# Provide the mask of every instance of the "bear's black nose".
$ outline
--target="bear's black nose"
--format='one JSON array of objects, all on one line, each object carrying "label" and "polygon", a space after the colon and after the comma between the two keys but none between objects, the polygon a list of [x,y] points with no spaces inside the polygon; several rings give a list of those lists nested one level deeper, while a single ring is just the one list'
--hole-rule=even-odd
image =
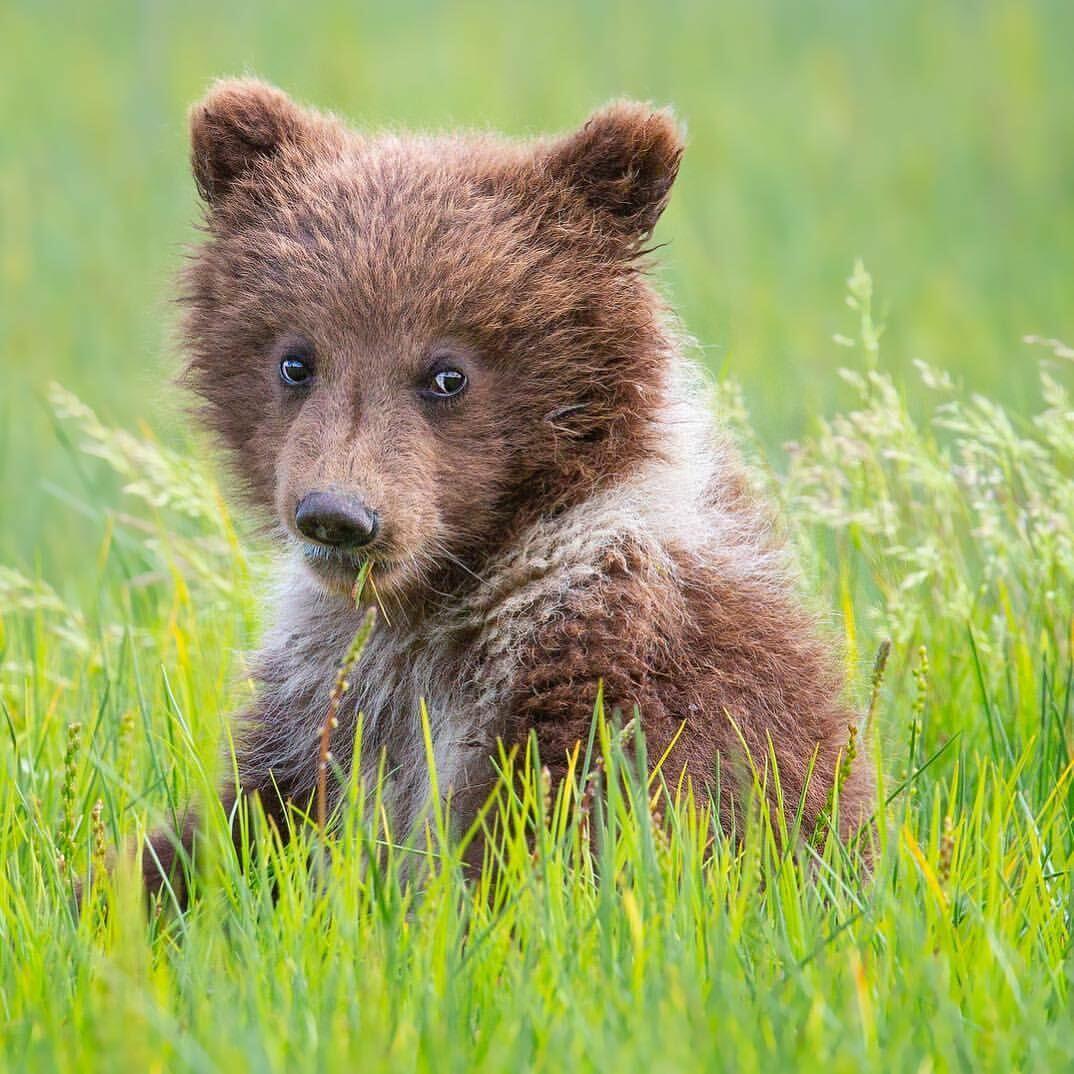
[{"label": "bear's black nose", "polygon": [[360,498],[339,493],[314,491],[304,496],[296,508],[295,521],[297,528],[304,536],[321,544],[343,548],[353,548],[368,545],[375,537],[379,527],[378,514],[366,505]]}]

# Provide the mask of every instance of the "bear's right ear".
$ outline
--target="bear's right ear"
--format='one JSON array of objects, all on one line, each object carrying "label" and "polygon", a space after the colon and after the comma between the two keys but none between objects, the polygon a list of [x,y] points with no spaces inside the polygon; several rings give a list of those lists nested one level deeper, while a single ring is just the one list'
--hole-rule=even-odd
[{"label": "bear's right ear", "polygon": [[233,79],[216,82],[204,99],[191,109],[190,117],[192,170],[200,193],[208,204],[213,205],[226,195],[236,181],[249,172],[258,161],[274,155],[284,143],[298,141],[311,121],[309,116],[278,89],[256,79]]}]

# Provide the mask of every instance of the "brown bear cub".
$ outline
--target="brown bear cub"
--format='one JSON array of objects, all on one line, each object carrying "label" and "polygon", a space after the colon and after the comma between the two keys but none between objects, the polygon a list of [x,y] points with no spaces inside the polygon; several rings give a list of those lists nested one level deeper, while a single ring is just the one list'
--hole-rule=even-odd
[{"label": "brown bear cub", "polygon": [[[341,708],[332,751],[345,770],[356,764],[371,783],[385,766],[387,803],[397,832],[408,830],[428,806],[430,785],[419,711],[427,704],[439,788],[463,827],[492,787],[497,744],[524,743],[532,731],[554,778],[588,732],[599,684],[609,711],[637,712],[653,758],[675,742],[662,771],[673,786],[684,773],[696,789],[719,787],[721,819],[733,828],[746,751],[762,772],[775,758],[784,801],[792,815],[801,800],[807,833],[825,807],[854,715],[842,700],[838,668],[816,624],[796,596],[793,574],[728,442],[716,430],[685,356],[679,327],[644,274],[645,244],[667,200],[684,148],[673,116],[632,102],[612,103],[568,136],[520,143],[484,134],[437,136],[359,133],[257,81],[219,82],[191,113],[193,171],[206,207],[206,236],[184,274],[186,376],[248,497],[277,533],[281,559],[273,622],[254,665],[258,699],[240,719],[237,766],[241,792],[257,796],[285,832],[288,802],[308,810],[317,777],[319,733],[336,669],[363,615],[349,599],[357,569],[368,560],[382,610]],[[197,829],[191,817],[179,839],[161,832],[143,856],[147,885],[155,891]],[[871,796],[869,764],[860,755],[841,791],[843,832],[860,822]],[[361,757],[350,756],[359,713],[364,714]]]}]

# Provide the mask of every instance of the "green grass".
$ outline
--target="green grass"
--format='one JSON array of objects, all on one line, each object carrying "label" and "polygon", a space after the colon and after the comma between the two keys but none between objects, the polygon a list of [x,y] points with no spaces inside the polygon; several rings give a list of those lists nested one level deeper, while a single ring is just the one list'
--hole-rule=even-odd
[{"label": "green grass", "polygon": [[[167,905],[146,921],[137,878],[104,860],[191,798],[210,798],[224,705],[248,692],[236,652],[256,628],[255,594],[271,565],[243,552],[204,464],[101,423],[85,405],[59,388],[50,397],[59,425],[84,460],[102,459],[128,489],[122,499],[93,505],[108,518],[108,540],[85,555],[96,567],[97,601],[78,610],[43,582],[9,568],[0,572],[4,779],[0,783],[0,989],[5,1021],[0,1060],[5,1069],[214,1070],[809,1069],[1059,1070],[1074,1062],[1070,1022],[1071,869],[1074,864],[1074,618],[1074,406],[1069,355],[1042,350],[1040,406],[1023,420],[982,396],[965,399],[936,368],[921,367],[931,412],[914,414],[880,367],[869,279],[859,266],[849,284],[857,322],[847,379],[858,401],[797,443],[776,469],[766,463],[733,382],[722,385],[717,404],[755,461],[757,482],[783,503],[800,553],[844,617],[850,671],[880,775],[873,835],[845,847],[831,835],[794,840],[795,802],[774,819],[755,811],[741,841],[725,840],[705,803],[638,776],[638,729],[599,721],[569,785],[551,793],[532,754],[503,758],[507,779],[487,817],[500,819],[481,882],[464,880],[460,848],[433,814],[424,837],[401,847],[384,828],[371,788],[351,787],[342,829],[323,840],[314,825],[241,872],[220,810],[211,813],[194,906],[184,915]],[[886,637],[894,642],[885,677],[869,687],[871,654]],[[74,878],[87,878],[81,912],[73,910]]]},{"label": "green grass", "polygon": [[[0,1070],[337,1070],[1054,1070],[1074,1067],[1071,937],[1074,852],[1074,377],[1069,350],[1022,342],[1028,333],[1074,341],[1068,277],[1074,243],[1074,96],[1068,55],[1074,8],[1061,2],[627,5],[617,9],[554,0],[538,5],[118,5],[5,4],[0,27],[18,75],[0,81],[0,340],[0,1010]],[[548,802],[533,758],[516,757],[518,796],[501,798],[505,836],[483,885],[464,884],[454,847],[432,817],[427,844],[386,849],[387,833],[357,792],[341,831],[326,843],[313,831],[241,874],[215,814],[194,908],[147,919],[126,869],[107,876],[100,859],[214,784],[225,714],[248,693],[241,654],[258,634],[258,594],[271,567],[222,506],[212,465],[190,447],[162,379],[171,367],[169,286],[195,219],[182,112],[213,75],[250,69],[367,124],[490,125],[518,132],[571,125],[603,99],[623,92],[676,103],[693,141],[667,221],[664,278],[720,384],[716,403],[779,504],[809,576],[846,637],[850,687],[869,720],[880,780],[871,873],[832,837],[785,854],[768,818],[755,815],[742,845],[721,838],[704,806],[640,784],[612,726],[598,725],[608,758],[606,811],[585,757],[567,794],[588,800],[597,858],[563,798]],[[874,706],[869,703],[872,657],[886,638],[893,650]],[[880,302],[862,269],[843,282],[859,253],[879,278]],[[72,910],[73,877],[90,878],[83,912]]]}]

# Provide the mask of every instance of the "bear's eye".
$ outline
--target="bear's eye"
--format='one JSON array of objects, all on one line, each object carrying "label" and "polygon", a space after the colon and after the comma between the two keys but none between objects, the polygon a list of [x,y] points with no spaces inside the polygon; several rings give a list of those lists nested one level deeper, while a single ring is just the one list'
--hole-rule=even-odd
[{"label": "bear's eye", "polygon": [[443,399],[457,396],[467,387],[467,376],[457,369],[447,368],[438,371],[433,374],[426,389],[426,394],[432,398]]},{"label": "bear's eye", "polygon": [[299,386],[308,383],[312,378],[314,374],[312,362],[307,355],[295,352],[284,355],[279,367],[281,379],[287,384],[293,386]]}]

